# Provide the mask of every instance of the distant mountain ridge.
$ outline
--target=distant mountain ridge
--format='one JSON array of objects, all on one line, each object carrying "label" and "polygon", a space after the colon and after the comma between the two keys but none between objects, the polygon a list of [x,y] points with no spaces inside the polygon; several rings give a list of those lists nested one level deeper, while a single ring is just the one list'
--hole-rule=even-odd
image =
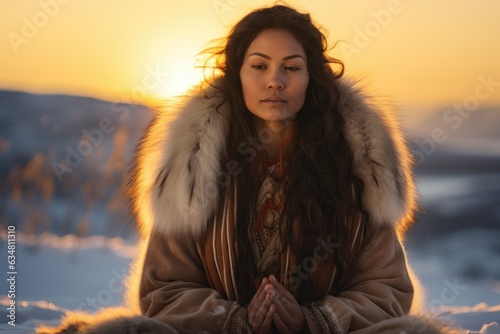
[{"label": "distant mountain ridge", "polygon": [[127,171],[133,151],[145,128],[152,118],[154,112],[146,106],[126,103],[114,103],[88,97],[64,95],[43,95],[12,91],[0,91],[0,226],[15,223],[21,231],[29,233],[48,231],[62,235],[71,233],[83,236],[96,234],[113,235],[127,235],[134,226],[121,199],[127,179]]},{"label": "distant mountain ridge", "polygon": [[[76,145],[80,139],[84,130],[89,131],[100,128],[100,122],[104,119],[109,119],[111,123],[108,127],[127,127],[132,134],[130,140],[135,141],[153,114],[152,110],[145,106],[141,105],[122,103],[113,103],[89,97],[65,95],[52,95],[33,94],[15,91],[0,91],[0,139],[11,141],[9,147],[0,152],[0,160],[4,154],[30,155],[34,152],[42,151],[48,147],[56,147],[56,155],[63,152],[66,145]],[[112,138],[103,138],[104,143]]]}]

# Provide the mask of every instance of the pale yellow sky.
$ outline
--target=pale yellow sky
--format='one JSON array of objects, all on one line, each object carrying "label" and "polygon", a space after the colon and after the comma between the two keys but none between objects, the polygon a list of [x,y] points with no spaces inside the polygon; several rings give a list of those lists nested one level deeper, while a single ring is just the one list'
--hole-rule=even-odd
[{"label": "pale yellow sky", "polygon": [[[33,92],[65,93],[90,96],[115,101],[154,103],[163,97],[180,93],[197,79],[193,68],[196,54],[212,39],[224,36],[230,26],[250,10],[274,2],[253,0],[194,0],[176,1],[154,0],[145,1],[119,0],[0,0],[0,89],[12,89]],[[314,19],[328,30],[331,43],[342,39],[333,53],[345,62],[348,75],[363,76],[378,91],[390,96],[401,105],[445,105],[464,102],[469,96],[476,96],[479,85],[481,105],[500,104],[500,0],[459,1],[455,0],[428,1],[402,0],[367,0],[359,1],[289,0],[288,3],[310,13]]]}]

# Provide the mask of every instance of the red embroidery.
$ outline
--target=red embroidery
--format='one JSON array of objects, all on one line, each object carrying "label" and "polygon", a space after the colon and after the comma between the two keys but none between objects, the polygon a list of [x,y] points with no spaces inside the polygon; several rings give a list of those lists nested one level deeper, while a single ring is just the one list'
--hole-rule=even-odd
[{"label": "red embroidery", "polygon": [[286,184],[286,179],[283,175],[284,169],[289,162],[291,158],[283,158],[283,147],[294,139],[288,139],[283,142],[280,149],[280,155],[278,159],[259,159],[258,173],[262,182],[257,198],[256,209],[257,216],[254,222],[255,238],[259,247],[261,254],[263,253],[278,228],[278,224],[285,200]]}]

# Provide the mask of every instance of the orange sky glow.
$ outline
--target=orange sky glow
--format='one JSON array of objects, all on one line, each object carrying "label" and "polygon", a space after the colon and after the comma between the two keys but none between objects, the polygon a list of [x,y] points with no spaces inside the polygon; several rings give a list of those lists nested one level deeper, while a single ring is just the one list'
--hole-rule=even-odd
[{"label": "orange sky glow", "polygon": [[[201,73],[193,69],[196,54],[204,48],[210,40],[225,36],[231,25],[252,9],[274,3],[269,1],[225,0],[148,1],[48,0],[27,1],[3,0],[0,5],[0,88],[40,93],[59,93],[92,96],[112,101],[134,102],[155,105],[168,97],[180,94],[199,79]],[[383,92],[401,105],[443,105],[461,102],[469,96],[478,94],[478,87],[482,85],[480,102],[488,105],[500,103],[500,0],[464,1],[451,0],[435,1],[390,0],[352,1],[291,0],[287,2],[300,10],[310,12],[315,21],[326,29],[331,43],[340,41],[332,54],[346,63],[346,74],[362,77],[378,91]]]}]

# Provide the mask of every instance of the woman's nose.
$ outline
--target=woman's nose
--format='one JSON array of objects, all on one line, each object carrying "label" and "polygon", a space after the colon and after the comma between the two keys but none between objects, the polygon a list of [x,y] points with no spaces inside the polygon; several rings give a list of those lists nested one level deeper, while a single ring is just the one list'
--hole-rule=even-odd
[{"label": "woman's nose", "polygon": [[270,89],[283,89],[284,87],[284,81],[281,74],[279,69],[272,72],[267,84],[267,88]]}]

